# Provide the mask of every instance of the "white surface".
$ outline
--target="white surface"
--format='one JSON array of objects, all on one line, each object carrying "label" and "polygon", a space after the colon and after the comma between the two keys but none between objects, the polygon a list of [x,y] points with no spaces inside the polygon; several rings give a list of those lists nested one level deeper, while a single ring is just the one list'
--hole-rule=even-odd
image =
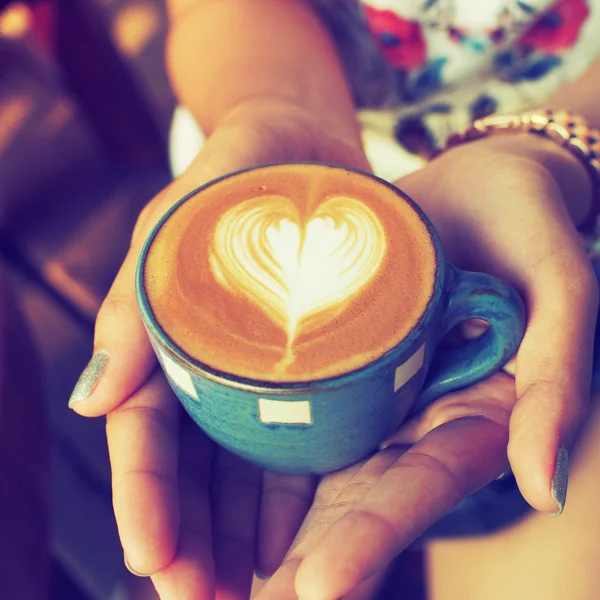
[{"label": "white surface", "polygon": [[171,171],[174,177],[177,177],[183,173],[203,146],[205,137],[201,130],[196,123],[194,118],[188,110],[182,107],[177,107],[174,112],[169,138],[169,154]]},{"label": "white surface", "polygon": [[299,424],[312,424],[312,418],[310,401],[291,401],[267,399],[260,398],[258,402],[259,416],[260,420],[264,423]]},{"label": "white surface", "polygon": [[178,387],[182,389],[195,399],[199,399],[197,393],[194,387],[192,379],[189,373],[161,350],[159,348],[159,352],[163,366],[170,380]]},{"label": "white surface", "polygon": [[407,361],[397,367],[395,371],[394,384],[394,392],[398,391],[403,386],[413,377],[414,377],[423,365],[425,354],[425,344],[423,344]]}]

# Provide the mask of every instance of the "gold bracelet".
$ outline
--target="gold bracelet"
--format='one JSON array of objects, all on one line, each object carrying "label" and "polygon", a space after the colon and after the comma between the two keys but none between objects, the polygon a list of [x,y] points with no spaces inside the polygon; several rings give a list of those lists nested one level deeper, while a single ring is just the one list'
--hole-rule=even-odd
[{"label": "gold bracelet", "polygon": [[584,223],[580,226],[580,230],[589,232],[595,229],[600,209],[600,130],[589,127],[584,118],[564,110],[535,109],[516,115],[493,115],[475,120],[469,128],[462,132],[450,135],[439,153],[467,142],[503,132],[528,132],[540,135],[554,141],[569,151],[583,163],[591,179],[594,197],[591,211]]}]

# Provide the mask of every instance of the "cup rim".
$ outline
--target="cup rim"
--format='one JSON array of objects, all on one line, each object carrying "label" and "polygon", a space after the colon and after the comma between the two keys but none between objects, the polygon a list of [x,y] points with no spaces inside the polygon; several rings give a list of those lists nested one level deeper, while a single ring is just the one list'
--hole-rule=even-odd
[{"label": "cup rim", "polygon": [[[442,296],[446,269],[441,242],[433,225],[425,213],[408,194],[393,184],[369,172],[356,168],[333,163],[309,161],[292,161],[261,164],[231,172],[211,180],[189,192],[168,209],[154,226],[143,244],[137,263],[135,277],[135,291],[139,310],[148,333],[160,340],[161,350],[165,351],[188,369],[204,378],[231,388],[260,393],[295,394],[312,391],[315,386],[341,387],[351,382],[358,376],[380,367],[397,354],[410,354],[405,351],[414,347],[429,323]],[[432,295],[419,318],[402,341],[371,361],[355,369],[331,377],[311,380],[276,382],[244,377],[216,369],[196,359],[175,343],[169,335],[160,325],[154,315],[144,286],[144,272],[147,256],[154,239],[166,221],[185,203],[207,188],[239,174],[253,171],[286,166],[303,166],[321,167],[359,174],[384,185],[408,204],[416,213],[427,229],[434,249],[435,270]]]}]

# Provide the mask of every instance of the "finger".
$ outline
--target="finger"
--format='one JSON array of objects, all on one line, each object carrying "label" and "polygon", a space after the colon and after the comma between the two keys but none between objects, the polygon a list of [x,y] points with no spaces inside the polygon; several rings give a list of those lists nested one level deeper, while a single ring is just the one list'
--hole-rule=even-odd
[{"label": "finger", "polygon": [[[99,310],[96,320],[93,357],[79,379],[68,405],[83,416],[99,416],[113,409],[131,395],[146,379],[157,363],[138,309],[135,291],[135,276],[142,247],[153,228],[163,215],[178,201],[192,190],[216,177],[223,172],[210,166],[211,161],[205,157],[215,144],[207,144],[202,153],[198,155],[186,173],[161,191],[144,209],[137,220],[129,250],[111,287]],[[237,164],[232,158],[233,167]]]},{"label": "finger", "polygon": [[316,478],[312,477],[287,475],[268,472],[264,472],[260,505],[259,518],[256,571],[262,578],[271,576],[280,565],[291,545],[311,505],[316,485]]},{"label": "finger", "polygon": [[507,428],[484,417],[468,417],[447,423],[435,429],[390,466],[375,485],[343,516],[324,533],[300,564],[295,577],[295,588],[300,599],[336,599],[351,591],[361,582],[386,566],[399,552],[461,500],[498,476],[506,463]]},{"label": "finger", "polygon": [[534,186],[520,192],[526,200],[512,228],[500,213],[492,226],[502,228],[504,240],[493,234],[487,236],[496,240],[489,244],[493,256],[492,264],[503,264],[509,269],[504,273],[524,294],[528,312],[528,326],[516,360],[515,371],[518,400],[511,421],[508,453],[512,469],[522,494],[534,508],[544,511],[560,512],[564,506],[567,471],[562,447],[570,448],[588,407],[593,343],[597,310],[597,283],[588,259],[554,183],[546,177],[536,181]]},{"label": "finger", "polygon": [[[525,336],[517,357],[515,373],[519,399],[511,421],[509,451],[511,466],[523,495],[532,506],[542,511],[554,511],[558,508],[552,489],[566,491],[564,461],[555,460],[561,445],[570,446],[586,411],[589,393],[593,335],[597,308],[597,286],[590,266],[557,185],[546,169],[518,157],[501,154],[503,168],[484,171],[486,179],[475,181],[468,193],[458,180],[444,180],[443,189],[430,191],[431,197],[449,187],[455,190],[443,203],[436,202],[432,206],[459,207],[460,217],[452,219],[440,218],[439,232],[450,257],[464,268],[489,272],[511,283],[523,293],[528,311],[528,324]],[[559,473],[558,486],[551,483],[556,465]],[[519,203],[505,201],[512,196],[523,199]],[[506,178],[505,173],[511,171],[511,178]]]},{"label": "finger", "polygon": [[353,503],[361,499],[383,474],[408,448],[395,445],[367,460],[325,477],[318,487],[313,504],[284,562],[258,594],[257,600],[295,600],[296,596],[294,578],[302,559],[328,529],[350,510]]},{"label": "finger", "polygon": [[151,575],[170,564],[176,551],[179,528],[179,508],[177,467],[178,453],[178,405],[162,375],[157,371],[144,386],[125,403],[107,416],[107,436],[112,472],[113,503],[121,541],[127,562],[132,570],[138,574]]},{"label": "finger", "polygon": [[162,600],[210,600],[214,599],[215,579],[212,542],[211,519],[210,486],[212,468],[213,444],[186,414],[181,424],[180,461],[180,492],[181,520],[179,541],[175,558],[168,566],[155,574],[152,578],[154,585]]},{"label": "finger", "polygon": [[[412,443],[422,438],[432,430],[452,421],[466,417],[473,419],[483,418],[492,423],[496,423],[506,432],[512,408],[515,402],[514,381],[506,375],[498,374],[470,388],[450,394],[439,400],[399,430],[409,430],[409,434],[400,434],[389,440],[386,449],[373,457],[357,469],[353,467],[354,471],[343,479],[343,471],[327,477],[319,487],[315,504],[309,514],[301,531],[304,537],[296,546],[290,558],[298,560],[315,545],[316,537],[320,535],[345,515],[350,510],[361,503],[367,493],[375,487],[388,469],[399,462],[409,446],[399,444]],[[321,529],[315,535],[314,529]],[[504,466],[507,458],[504,453]]]},{"label": "finger", "polygon": [[503,372],[514,377],[516,376],[516,357],[514,357],[506,363],[503,368]]},{"label": "finger", "polygon": [[296,600],[297,596],[294,583],[295,575],[300,564],[300,559],[290,559],[285,561],[268,582],[262,587],[254,600]]},{"label": "finger", "polygon": [[[511,421],[509,451],[511,466],[522,494],[533,507],[547,512],[561,512],[564,505],[566,489],[566,471],[556,457],[561,447],[569,448],[575,439],[578,428],[588,408],[597,306],[597,286],[593,272],[585,257],[574,251],[559,251],[547,255],[535,268],[528,286],[527,302],[529,313],[529,324],[516,361],[516,379],[518,399]],[[558,466],[558,482],[553,476]]]},{"label": "finger", "polygon": [[135,294],[135,276],[140,251],[153,226],[178,197],[180,184],[174,183],[157,196],[144,210],[138,221],[130,248],[114,281],[98,313],[96,322],[93,357],[81,376],[69,401],[69,406],[83,416],[96,416],[104,414],[116,407],[141,386],[156,365],[155,357],[140,315]]},{"label": "finger", "polygon": [[221,600],[248,600],[255,566],[255,545],[258,507],[260,494],[261,470],[224,450],[219,448],[213,473],[213,524],[213,544],[216,567],[217,589],[216,599]]},{"label": "finger", "polygon": [[501,424],[508,424],[513,409],[516,401],[514,378],[504,373],[498,373],[470,387],[447,394],[427,407],[408,421],[402,424],[380,447],[384,448],[398,444],[413,445],[438,426],[459,418],[483,416]]}]

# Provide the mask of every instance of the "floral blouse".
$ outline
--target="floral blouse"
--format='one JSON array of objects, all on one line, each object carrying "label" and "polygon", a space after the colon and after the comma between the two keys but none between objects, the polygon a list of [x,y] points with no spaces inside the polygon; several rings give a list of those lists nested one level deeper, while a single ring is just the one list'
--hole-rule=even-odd
[{"label": "floral blouse", "polygon": [[357,103],[363,108],[385,108],[397,112],[393,134],[404,147],[414,153],[428,157],[450,134],[467,126],[473,119],[496,112],[520,111],[529,106],[543,105],[543,100],[564,82],[579,77],[600,53],[600,0],[366,0],[362,2],[350,0],[313,0],[324,16],[340,46]]}]

